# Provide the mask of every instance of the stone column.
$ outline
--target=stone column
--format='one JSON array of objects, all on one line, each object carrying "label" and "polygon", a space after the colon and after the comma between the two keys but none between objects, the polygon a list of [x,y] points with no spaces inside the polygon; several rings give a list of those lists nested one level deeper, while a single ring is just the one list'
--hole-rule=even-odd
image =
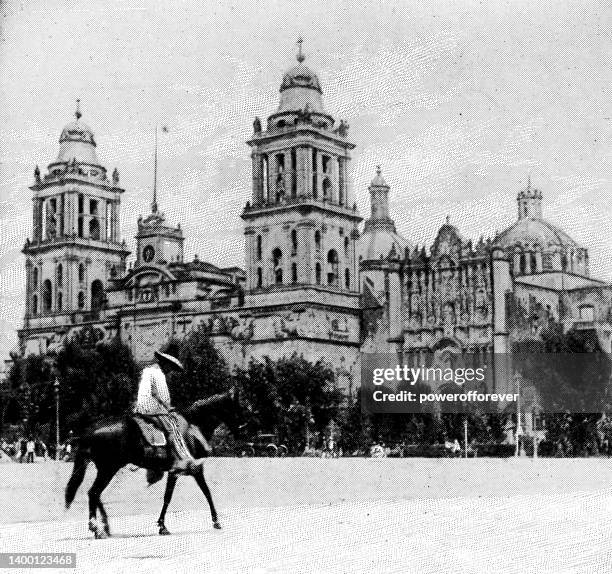
[{"label": "stone column", "polygon": [[536,271],[538,272],[542,272],[543,270],[542,257],[542,253],[543,252],[540,251],[536,252]]},{"label": "stone column", "polygon": [[320,153],[315,148],[311,149],[310,158],[311,163],[310,167],[311,181],[311,189],[312,197],[316,196],[320,201],[321,197],[321,190],[319,170],[319,165],[321,161]]},{"label": "stone column", "polygon": [[33,200],[33,241],[42,241],[42,206],[43,204],[42,199],[35,197]]},{"label": "stone column", "polygon": [[508,355],[508,340],[509,336],[506,313],[506,293],[511,290],[511,281],[509,263],[504,253],[500,248],[496,248],[492,254],[493,276],[493,331],[494,391],[503,392],[511,385]]},{"label": "stone column", "polygon": [[252,153],[252,174],[253,180],[252,201],[253,205],[260,205],[263,201],[263,176],[264,172],[263,167],[263,159],[260,153]]},{"label": "stone column", "polygon": [[297,224],[296,228],[298,239],[298,247],[296,259],[298,270],[298,282],[308,284],[315,284],[314,267],[315,263],[314,240],[314,225],[308,221],[304,221]]},{"label": "stone column", "polygon": [[257,267],[255,259],[255,235],[254,231],[249,229],[250,230],[245,230],[245,266],[247,279],[246,290],[254,289],[257,284]]},{"label": "stone column", "polygon": [[338,161],[338,178],[339,196],[341,199],[340,203],[344,206],[349,206],[348,202],[347,187],[347,175],[346,171],[347,165],[346,158],[340,157]]},{"label": "stone column", "polygon": [[307,167],[308,161],[307,155],[309,151],[307,147],[300,147],[296,149],[297,158],[297,170],[296,174],[297,182],[297,197],[304,197],[307,195],[308,183]]}]

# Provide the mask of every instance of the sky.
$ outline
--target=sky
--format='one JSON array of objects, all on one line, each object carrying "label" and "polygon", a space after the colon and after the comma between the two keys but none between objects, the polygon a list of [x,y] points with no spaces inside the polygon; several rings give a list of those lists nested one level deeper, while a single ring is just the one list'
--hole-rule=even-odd
[{"label": "sky", "polygon": [[186,236],[185,254],[223,266],[244,265],[241,210],[250,196],[251,163],[247,144],[255,115],[265,118],[276,110],[283,73],[295,63],[297,37],[303,35],[306,64],[318,73],[327,112],[350,123],[349,136],[357,145],[349,170],[362,216],[369,215],[368,186],[379,163],[391,188],[391,210],[399,232],[414,244],[430,246],[447,214],[465,237],[493,236],[516,220],[516,195],[529,178],[544,193],[544,216],[589,249],[592,275],[612,280],[612,109],[612,5],[608,2],[479,2],[283,1],[215,2],[200,0],[158,3],[153,0],[30,0],[26,2],[0,1],[0,359],[14,346],[24,310],[25,267],[21,247],[32,232],[31,191],[35,164],[43,170],[57,155],[61,130],[73,117],[76,98],[81,98],[82,120],[95,132],[98,157],[109,170],[118,167],[123,188],[121,226],[129,247],[133,247],[138,214],[147,215],[151,198],[155,125],[169,126],[159,141],[159,204],[169,223],[181,223]]}]

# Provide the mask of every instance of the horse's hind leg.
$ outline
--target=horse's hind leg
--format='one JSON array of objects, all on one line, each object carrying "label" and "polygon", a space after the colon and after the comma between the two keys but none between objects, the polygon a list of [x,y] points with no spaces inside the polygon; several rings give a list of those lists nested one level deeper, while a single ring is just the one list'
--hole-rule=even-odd
[{"label": "horse's hind leg", "polygon": [[178,478],[175,474],[169,473],[168,475],[166,487],[164,497],[164,501],[163,505],[157,524],[159,528],[159,535],[166,535],[170,534],[169,530],[165,527],[165,518],[166,512],[172,498],[173,492]]},{"label": "horse's hind leg", "polygon": [[[103,491],[109,484],[118,469],[114,468],[110,469],[98,469],[98,473],[89,491],[89,528],[94,534],[96,538],[106,538],[109,534],[108,521],[106,513],[101,502],[100,497]],[[99,507],[103,522],[103,528],[98,525],[96,517],[96,512]]]},{"label": "horse's hind leg", "polygon": [[207,499],[210,509],[214,528],[221,529],[217,514],[212,498],[209,488],[204,477],[203,470],[194,474],[194,478]]}]

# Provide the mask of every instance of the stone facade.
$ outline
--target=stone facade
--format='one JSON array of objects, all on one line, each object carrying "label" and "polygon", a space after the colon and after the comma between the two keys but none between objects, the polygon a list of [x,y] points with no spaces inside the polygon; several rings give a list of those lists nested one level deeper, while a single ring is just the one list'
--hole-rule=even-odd
[{"label": "stone facade", "polygon": [[[518,220],[495,238],[470,241],[447,219],[429,248],[415,246],[398,233],[389,208],[390,188],[379,169],[370,186],[371,214],[363,229],[348,175],[352,149],[348,125],[325,112],[319,78],[306,66],[300,50],[297,64],[283,76],[278,109],[265,122],[256,117],[249,142],[252,160],[252,194],[241,213],[245,236],[245,269],[219,267],[198,259],[184,262],[182,229],[168,224],[154,197],[149,216],[139,220],[134,265],[126,268],[127,251],[118,227],[121,190],[116,169],[110,180],[96,158],[93,132],[78,117],[61,132],[59,155],[43,177],[35,170],[32,238],[26,241],[27,299],[24,327],[19,331],[21,353],[44,353],[83,329],[97,341],[120,336],[143,364],[171,337],[180,337],[203,325],[230,365],[244,365],[253,357],[282,357],[296,352],[312,360],[325,359],[336,369],[338,384],[351,392],[359,386],[361,353],[393,353],[401,360],[425,361],[427,356],[441,352],[470,353],[495,359],[510,351],[513,341],[535,336],[552,319],[570,328],[596,330],[604,349],[611,351],[612,285],[589,277],[588,251],[542,217],[542,193],[529,185],[517,195]],[[507,365],[496,364],[492,384],[497,389],[508,385]]]}]

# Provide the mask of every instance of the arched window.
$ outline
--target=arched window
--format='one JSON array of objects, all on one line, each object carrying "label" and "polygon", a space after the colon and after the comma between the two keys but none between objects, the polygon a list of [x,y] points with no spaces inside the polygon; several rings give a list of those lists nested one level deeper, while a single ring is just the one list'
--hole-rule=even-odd
[{"label": "arched window", "polygon": [[295,283],[296,283],[298,279],[297,268],[297,264],[293,262],[291,267],[292,269],[292,282]]},{"label": "arched window", "polygon": [[38,268],[36,267],[34,267],[33,272],[32,283],[33,281],[33,288],[37,289],[38,287],[38,275],[39,277]]},{"label": "arched window", "polygon": [[525,274],[526,272],[526,257],[525,253],[521,253],[520,258],[520,274]]},{"label": "arched window", "polygon": [[328,252],[327,263],[328,261],[328,285],[338,285],[338,261],[339,263],[337,251],[333,249]]},{"label": "arched window", "polygon": [[321,284],[321,267],[320,263],[317,262],[315,266],[315,276],[316,284]]},{"label": "arched window", "polygon": [[91,239],[98,240],[100,239],[100,225],[98,219],[94,218],[92,218],[89,223],[89,236]]},{"label": "arched window", "polygon": [[257,260],[261,260],[262,258],[262,239],[261,235],[258,235],[257,237],[256,254]]},{"label": "arched window", "polygon": [[567,253],[562,253],[561,256],[561,265],[562,271],[567,271],[568,263]]},{"label": "arched window", "polygon": [[350,287],[350,271],[347,267],[345,270],[345,286],[348,290]]},{"label": "arched window", "polygon": [[99,311],[103,306],[105,299],[104,289],[101,281],[96,279],[92,282],[91,289],[91,307],[93,311]]},{"label": "arched window", "polygon": [[83,291],[79,291],[78,296],[78,308],[80,309],[84,309],[85,305],[85,296]]},{"label": "arched window", "polygon": [[274,278],[276,284],[283,284],[283,271],[282,266],[283,262],[282,259],[282,252],[279,248],[275,248],[272,253]]},{"label": "arched window", "polygon": [[32,299],[32,314],[38,314],[38,296],[35,294]]},{"label": "arched window", "polygon": [[318,250],[322,249],[321,248],[321,232],[318,230],[316,230],[315,233],[315,248]]},{"label": "arched window", "polygon": [[263,283],[263,274],[262,269],[261,267],[257,269],[257,285],[260,289],[262,287]]},{"label": "arched window", "polygon": [[43,312],[50,312],[52,308],[52,286],[51,281],[48,279],[43,282]]},{"label": "arched window", "polygon": [[57,300],[56,304],[57,308],[57,311],[62,311],[63,307],[63,294],[61,291],[57,293]]},{"label": "arched window", "polygon": [[344,240],[344,246],[345,256],[348,257],[349,255],[349,244],[350,246],[349,238],[347,235]]},{"label": "arched window", "polygon": [[63,284],[63,267],[61,263],[59,263],[57,269],[57,284],[60,288]]},{"label": "arched window", "polygon": [[83,263],[81,263],[80,265],[79,263],[78,274],[79,282],[81,282],[81,283],[85,281],[85,268]]},{"label": "arched window", "polygon": [[536,254],[532,253],[530,255],[530,261],[531,273],[535,273],[537,270]]},{"label": "arched window", "polygon": [[297,232],[295,229],[291,231],[292,255],[294,255],[297,253],[298,241],[297,236]]}]

